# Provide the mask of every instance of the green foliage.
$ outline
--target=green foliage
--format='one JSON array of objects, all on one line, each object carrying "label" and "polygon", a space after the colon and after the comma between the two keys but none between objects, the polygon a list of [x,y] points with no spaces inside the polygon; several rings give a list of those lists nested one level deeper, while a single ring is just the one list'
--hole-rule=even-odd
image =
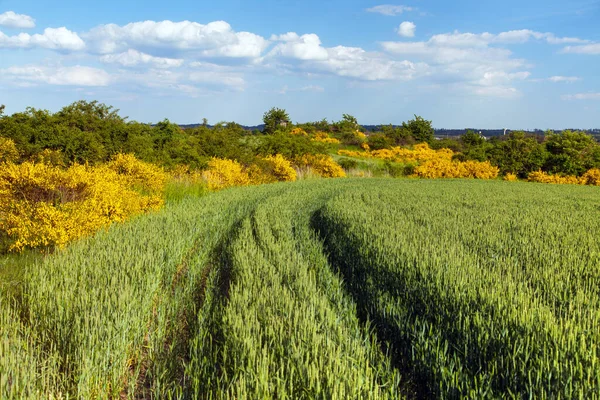
[{"label": "green foliage", "polygon": [[289,130],[291,123],[288,113],[283,109],[273,107],[263,115],[263,122],[265,126],[263,132],[270,135],[274,134],[278,131],[282,131],[285,132]]},{"label": "green foliage", "polygon": [[371,150],[376,150],[387,149],[391,148],[394,143],[393,139],[383,134],[373,134],[368,137],[367,142]]},{"label": "green foliage", "polygon": [[415,139],[413,137],[411,132],[408,128],[404,126],[396,127],[390,124],[391,125],[383,125],[379,127],[379,131],[384,135],[392,140],[394,145],[398,146],[403,145],[411,145],[415,143]]},{"label": "green foliage", "polygon": [[517,131],[513,131],[508,135],[506,139],[502,138],[494,143],[494,146],[488,150],[491,162],[498,166],[502,175],[511,173],[525,179],[531,172],[540,170],[545,163],[548,156],[544,145],[540,143],[536,137],[531,135],[527,135],[523,132]]},{"label": "green foliage", "polygon": [[572,175],[579,176],[591,168],[598,168],[600,165],[600,147],[593,137],[582,132],[564,131],[560,134],[550,133],[547,138],[546,145],[549,155],[545,166],[545,170],[551,173],[561,173],[567,175]]},{"label": "green foliage", "polygon": [[439,140],[435,140],[430,143],[430,148],[434,150],[439,150],[443,148],[446,148],[458,153],[463,151],[464,149],[463,143],[459,140],[451,138],[444,138]]},{"label": "green foliage", "polygon": [[272,135],[267,135],[260,138],[256,150],[257,154],[264,156],[280,154],[289,160],[307,154],[314,154],[323,153],[327,150],[325,144],[318,142],[311,141],[309,137],[298,135],[292,135],[284,133],[279,133]]},{"label": "green foliage", "polygon": [[352,169],[357,167],[358,165],[358,161],[353,159],[345,158],[341,158],[335,161],[340,165],[340,166],[346,170]]},{"label": "green foliage", "polygon": [[432,126],[432,121],[426,120],[420,116],[414,115],[414,119],[407,122],[403,122],[402,127],[403,129],[407,130],[415,141],[415,142],[419,143],[423,142],[430,143],[434,140],[434,130]]}]

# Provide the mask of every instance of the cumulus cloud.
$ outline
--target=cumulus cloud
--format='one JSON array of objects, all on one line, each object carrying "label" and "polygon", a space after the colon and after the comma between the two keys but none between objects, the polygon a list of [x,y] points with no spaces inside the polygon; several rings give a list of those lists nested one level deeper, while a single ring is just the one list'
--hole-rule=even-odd
[{"label": "cumulus cloud", "polygon": [[328,53],[326,49],[321,46],[321,42],[319,38],[316,34],[305,34],[301,36],[293,32],[289,32],[280,36],[273,35],[271,38],[272,41],[280,42],[271,50],[270,55],[303,60],[326,60],[328,57]]},{"label": "cumulus cloud", "polygon": [[30,35],[26,33],[21,33],[14,36],[8,36],[0,31],[0,48],[43,48],[64,51],[76,51],[85,49],[85,43],[77,34],[64,27],[59,28],[46,28],[42,34],[38,34]]},{"label": "cumulus cloud", "polygon": [[457,32],[434,35],[427,41],[411,42],[385,42],[381,43],[382,48],[391,55],[420,60],[430,65],[430,76],[432,81],[465,89],[477,95],[486,96],[510,97],[518,95],[518,90],[512,86],[512,82],[528,79],[530,75],[525,60],[513,57],[512,52],[506,48],[491,46],[495,44],[520,43],[533,39],[547,40],[552,35],[523,30],[521,31],[509,31],[498,34],[484,33],[478,34]]},{"label": "cumulus cloud", "polygon": [[8,11],[0,14],[0,25],[5,27],[14,28],[26,29],[35,27],[35,20],[31,17],[27,15],[21,14],[17,14],[12,11]]},{"label": "cumulus cloud", "polygon": [[155,55],[162,52],[172,52],[195,51],[204,56],[211,57],[256,58],[268,47],[268,41],[261,36],[248,32],[235,32],[227,22],[223,21],[212,22],[205,25],[190,21],[174,22],[166,20],[158,22],[152,21],[135,22],[122,26],[114,24],[99,25],[82,36],[89,42],[90,50],[102,54],[117,53],[132,49]]},{"label": "cumulus cloud", "polygon": [[27,66],[15,66],[0,70],[2,79],[9,83],[24,84],[42,84],[72,86],[107,86],[111,81],[110,75],[105,71],[100,69],[79,65],[68,67],[50,67],[29,65]]},{"label": "cumulus cloud", "polygon": [[381,5],[375,6],[366,10],[368,12],[377,13],[388,16],[394,16],[399,15],[405,12],[409,12],[414,10],[415,8],[402,5],[389,5]]},{"label": "cumulus cloud", "polygon": [[406,61],[397,61],[391,60],[380,53],[368,52],[361,48],[344,46],[328,47],[323,46],[318,36],[314,34],[299,35],[293,31],[285,34],[271,37],[271,41],[278,42],[268,54],[263,61],[273,64],[277,67],[292,70],[315,73],[325,73],[368,81],[387,80],[407,80],[412,79],[426,69],[426,65],[413,63]]},{"label": "cumulus cloud", "polygon": [[562,52],[565,53],[583,54],[594,55],[600,55],[600,43],[592,43],[592,44],[573,46],[567,46],[563,48]]},{"label": "cumulus cloud", "polygon": [[587,93],[583,93],[564,95],[560,97],[564,100],[600,100],[600,92],[589,92]]},{"label": "cumulus cloud", "polygon": [[131,49],[122,53],[105,55],[100,58],[101,61],[105,63],[116,63],[126,67],[131,67],[143,64],[150,64],[155,67],[162,68],[166,68],[179,67],[184,63],[184,59],[174,59],[170,58],[156,57]]},{"label": "cumulus cloud", "polygon": [[400,25],[397,32],[400,36],[405,37],[414,37],[415,35],[416,26],[413,22],[407,21],[403,21]]}]

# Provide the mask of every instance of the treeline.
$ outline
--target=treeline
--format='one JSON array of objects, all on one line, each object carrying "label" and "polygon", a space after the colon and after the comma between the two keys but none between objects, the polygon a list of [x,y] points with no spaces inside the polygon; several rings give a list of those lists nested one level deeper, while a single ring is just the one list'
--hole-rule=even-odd
[{"label": "treeline", "polygon": [[380,150],[400,146],[411,146],[418,143],[428,143],[432,149],[450,148],[458,161],[488,161],[499,168],[501,174],[511,173],[525,179],[533,171],[542,171],[552,174],[580,176],[592,168],[600,168],[600,144],[590,135],[581,131],[542,132],[532,133],[513,131],[508,134],[487,139],[476,132],[470,131],[457,138],[436,139],[432,123],[419,116],[400,125],[381,125],[372,133],[363,128],[353,116],[346,114],[337,123],[324,120],[294,125],[284,109],[272,108],[263,115],[263,129],[251,131],[234,122],[221,122],[209,127],[206,119],[202,125],[185,129],[167,120],[152,124],[132,122],[119,115],[118,110],[96,101],[78,101],[54,113],[33,108],[10,115],[4,115],[0,106],[0,137],[11,139],[16,145],[20,160],[33,160],[45,150],[58,150],[58,162],[67,165],[88,163],[93,165],[106,162],[117,154],[126,153],[134,154],[138,159],[167,167],[186,165],[195,169],[205,169],[212,157],[235,160],[248,166],[259,157],[281,155],[288,159],[297,159],[305,155],[334,153],[338,148]]},{"label": "treeline", "polygon": [[110,106],[98,102],[77,101],[55,113],[33,108],[10,115],[0,115],[0,137],[11,139],[16,144],[20,160],[33,160],[45,150],[58,150],[65,165],[88,163],[92,165],[107,162],[116,154],[125,153],[134,154],[138,159],[167,167],[185,164],[193,168],[201,169],[207,167],[209,160],[214,157],[237,160],[248,164],[258,156],[281,154],[289,158],[326,152],[323,145],[303,136],[283,135],[279,132],[256,135],[233,122],[219,123],[211,127],[206,125],[186,130],[167,120],[152,124],[130,122]]},{"label": "treeline", "polygon": [[455,157],[461,161],[470,160],[487,161],[499,167],[501,175],[512,173],[521,178],[527,178],[531,172],[542,171],[551,174],[581,176],[588,170],[600,168],[600,145],[592,136],[580,131],[563,131],[559,133],[548,132],[543,135],[539,135],[516,131],[503,136],[486,139],[477,133],[471,131],[457,139],[444,139],[432,142],[432,148],[447,147],[458,153]]}]

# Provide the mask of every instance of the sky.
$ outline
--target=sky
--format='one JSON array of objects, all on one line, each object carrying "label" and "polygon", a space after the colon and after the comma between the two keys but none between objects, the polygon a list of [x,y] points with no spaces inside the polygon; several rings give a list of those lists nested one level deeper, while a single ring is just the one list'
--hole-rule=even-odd
[{"label": "sky", "polygon": [[398,124],[419,115],[433,122],[435,128],[581,129],[600,128],[600,0],[532,0],[478,1],[416,0],[397,2],[346,0],[183,0],[157,1],[105,0],[98,2],[67,0],[0,0],[0,104],[6,104],[6,114],[23,111],[28,106],[55,111],[77,100],[97,100],[120,109],[120,114],[141,122],[156,122],[166,118],[177,123],[233,121],[249,126],[261,123],[263,113],[272,107],[285,108],[294,122],[341,119],[343,113],[354,115],[361,124]]}]

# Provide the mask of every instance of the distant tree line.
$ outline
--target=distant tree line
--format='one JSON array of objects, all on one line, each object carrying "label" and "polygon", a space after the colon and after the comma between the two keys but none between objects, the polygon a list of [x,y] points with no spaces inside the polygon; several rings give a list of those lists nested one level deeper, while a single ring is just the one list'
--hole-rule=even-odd
[{"label": "distant tree line", "polygon": [[[202,124],[184,129],[166,119],[155,124],[147,124],[127,120],[113,107],[94,101],[79,101],[64,107],[56,113],[29,107],[22,112],[4,116],[4,107],[0,105],[0,136],[12,139],[16,145],[22,160],[34,159],[43,149],[59,150],[65,164],[82,163],[96,164],[107,161],[116,153],[131,153],[141,160],[169,167],[185,163],[193,168],[204,168],[212,157],[233,159],[250,164],[256,157],[280,154],[290,159],[304,155],[334,152],[333,146],[358,149],[366,144],[374,150],[427,142],[433,149],[448,148],[454,151],[458,160],[489,161],[500,168],[502,174],[513,173],[525,178],[530,172],[540,170],[555,174],[580,175],[590,168],[600,168],[600,146],[593,136],[583,131],[535,132],[512,131],[508,134],[486,138],[473,130],[456,137],[437,138],[431,121],[418,116],[399,125],[383,125],[367,130],[352,115],[344,114],[338,122],[321,121],[293,124],[287,112],[283,109],[273,108],[264,114],[262,129],[249,130],[234,122],[221,122],[210,126],[205,118]],[[321,132],[339,140],[340,144],[333,145],[311,140],[311,135]]]}]

